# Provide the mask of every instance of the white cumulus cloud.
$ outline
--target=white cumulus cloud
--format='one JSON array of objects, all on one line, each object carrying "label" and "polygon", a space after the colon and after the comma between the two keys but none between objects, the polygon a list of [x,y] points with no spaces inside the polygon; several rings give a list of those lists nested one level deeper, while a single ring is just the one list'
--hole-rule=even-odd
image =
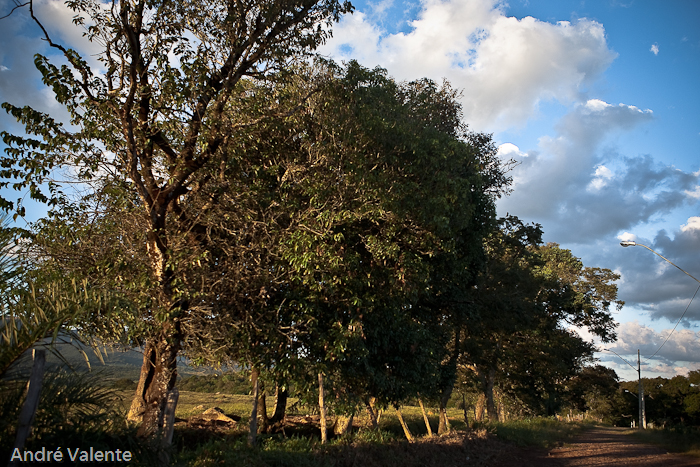
[{"label": "white cumulus cloud", "polygon": [[587,189],[589,191],[597,191],[605,187],[610,179],[613,178],[613,172],[609,169],[602,165],[596,166],[596,168],[593,180],[591,180]]},{"label": "white cumulus cloud", "polygon": [[388,34],[375,19],[360,12],[345,16],[333,29],[333,38],[318,51],[341,60],[357,59],[361,64],[371,67],[378,65],[387,68],[390,74],[401,81],[427,77],[439,81],[446,77],[456,88],[464,89],[462,101],[465,120],[477,131],[495,131],[524,123],[537,112],[539,101],[554,99],[568,104],[579,100],[583,87],[594,80],[609,66],[616,56],[608,47],[603,26],[599,23],[585,18],[572,22],[563,21],[555,24],[528,17],[520,19],[505,16],[498,1],[493,0],[424,0],[416,20],[409,23],[409,31]]},{"label": "white cumulus cloud", "polygon": [[659,47],[656,43],[651,46],[650,50],[654,55],[658,55],[659,51]]},{"label": "white cumulus cloud", "polygon": [[586,102],[585,107],[590,110],[593,111],[601,111],[611,106],[611,104],[610,104],[598,99],[591,99]]},{"label": "white cumulus cloud", "polygon": [[695,216],[689,218],[687,223],[681,226],[681,232],[691,232],[693,231],[700,232],[700,217],[695,217]]},{"label": "white cumulus cloud", "polygon": [[623,157],[610,144],[619,133],[633,130],[654,119],[653,112],[630,105],[622,104],[612,105],[600,100],[589,100],[585,104],[576,106],[556,123],[554,134],[541,137],[536,148],[526,151],[529,157],[519,159],[520,164],[513,170],[514,190],[512,195],[499,200],[498,213],[508,212],[545,225],[548,237],[558,242],[590,243],[606,235],[613,235],[696,200],[684,192],[699,185],[700,176],[669,166],[659,165],[651,156]]},{"label": "white cumulus cloud", "polygon": [[518,146],[514,144],[510,143],[505,143],[498,146],[497,156],[504,158],[521,157],[526,157],[527,155],[521,152]]}]

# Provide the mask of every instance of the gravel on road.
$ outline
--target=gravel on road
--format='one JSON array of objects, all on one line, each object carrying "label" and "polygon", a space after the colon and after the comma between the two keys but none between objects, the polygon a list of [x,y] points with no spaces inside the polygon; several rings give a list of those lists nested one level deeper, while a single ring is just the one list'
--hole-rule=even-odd
[{"label": "gravel on road", "polygon": [[507,467],[511,466],[526,467],[594,467],[602,466],[679,467],[700,466],[700,459],[688,456],[670,453],[658,447],[640,443],[624,433],[629,430],[625,428],[597,427],[583,433],[571,443],[548,451],[533,449],[522,449],[512,453],[504,454],[495,467]]}]

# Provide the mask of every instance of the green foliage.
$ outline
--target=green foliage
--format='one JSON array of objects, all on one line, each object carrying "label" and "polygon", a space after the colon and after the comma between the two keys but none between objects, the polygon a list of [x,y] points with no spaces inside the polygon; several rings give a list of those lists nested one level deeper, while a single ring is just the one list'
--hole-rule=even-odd
[{"label": "green foliage", "polygon": [[614,370],[599,365],[583,367],[567,384],[567,400],[569,407],[590,417],[600,422],[611,424],[617,422],[615,396],[619,391],[619,379]]},{"label": "green foliage", "polygon": [[[58,280],[42,284],[35,282],[30,283],[27,290],[15,289],[13,301],[3,314],[0,329],[0,337],[2,344],[0,348],[0,375],[5,374],[24,353],[36,345],[45,346],[68,365],[55,345],[59,342],[69,342],[74,341],[88,363],[88,357],[81,345],[84,341],[93,342],[89,337],[94,334],[88,331],[102,324],[97,320],[109,320],[110,311],[116,306],[109,295],[98,291],[89,290],[85,283],[79,284],[74,281],[69,282]],[[101,358],[101,355],[95,346],[96,355]],[[24,277],[31,280],[31,274]]]},{"label": "green foliage", "polygon": [[[615,275],[605,270],[585,268],[571,253],[552,244],[541,248],[541,229],[507,217],[495,228],[495,199],[508,191],[507,162],[500,161],[490,135],[472,132],[463,124],[458,91],[425,79],[398,84],[381,68],[369,70],[352,61],[342,67],[327,61],[296,61],[329,38],[327,26],[353,7],[337,0],[160,2],[146,1],[122,2],[107,10],[96,0],[70,0],[76,26],[87,27],[87,38],[103,48],[95,55],[105,71],[97,74],[79,54],[45,37],[67,62],[59,67],[40,54],[34,59],[37,69],[71,117],[70,128],[41,112],[4,103],[3,108],[25,126],[26,137],[1,133],[7,148],[0,162],[0,187],[13,187],[50,206],[49,217],[32,226],[28,251],[35,264],[26,289],[2,323],[12,355],[2,355],[2,371],[37,340],[64,332],[126,346],[143,347],[145,357],[166,365],[143,365],[144,392],[134,399],[134,418],[147,412],[150,425],[159,419],[159,404],[145,403],[144,394],[161,402],[176,380],[176,361],[181,352],[200,365],[238,364],[255,367],[280,386],[294,384],[304,402],[316,398],[316,375],[324,373],[330,404],[348,411],[376,396],[380,408],[399,404],[419,393],[430,399],[450,393],[459,359],[481,376],[522,379],[522,384],[502,384],[503,391],[540,411],[551,412],[559,405],[558,388],[591,353],[592,348],[562,327],[564,322],[586,326],[606,341],[615,334],[608,307],[616,301]],[[0,198],[0,208],[24,215],[23,204]],[[81,192],[72,192],[58,175],[69,175],[81,183]]]},{"label": "green foliage", "polygon": [[[693,370],[686,376],[678,375],[672,378],[641,378],[644,388],[647,423],[652,423],[657,427],[692,426],[700,426],[700,415],[696,409],[696,404],[700,395],[700,389],[695,382],[698,378],[698,370]],[[612,411],[618,425],[629,426],[631,414],[636,421],[638,417],[638,399],[634,396],[638,395],[638,381],[629,381],[620,383],[620,387],[617,396],[615,410]]]},{"label": "green foliage", "polygon": [[601,338],[603,342],[613,342],[616,336],[614,331],[616,324],[610,313],[612,304],[618,312],[625,303],[617,299],[617,286],[614,282],[621,277],[608,269],[584,267],[581,261],[568,250],[559,248],[559,244],[549,243],[536,249],[545,264],[536,271],[545,282],[545,287],[550,287],[555,291],[545,298],[549,303],[549,314],[571,325],[588,328],[590,332]]},{"label": "green foliage", "polygon": [[[96,333],[86,330],[101,326],[109,326],[111,312],[122,304],[111,294],[91,289],[85,280],[81,282],[56,275],[46,274],[36,269],[35,257],[30,253],[25,237],[18,236],[18,231],[4,226],[0,231],[0,287],[2,294],[0,309],[0,376],[4,375],[29,349],[37,345],[45,346],[61,360],[67,363],[55,344],[59,342],[95,343],[90,337]],[[82,353],[89,365],[87,355],[82,347],[75,347]]]},{"label": "green foliage", "polygon": [[606,341],[614,338],[615,323],[610,313],[610,305],[623,306],[617,299],[616,274],[604,269],[584,267],[580,260],[554,243],[541,245],[541,226],[524,224],[517,217],[509,216],[499,221],[499,227],[485,240],[486,264],[473,289],[474,317],[464,322],[467,336],[462,345],[461,367],[464,379],[477,387],[484,395],[492,419],[498,415],[492,402],[494,388],[498,389],[516,412],[538,415],[554,415],[565,403],[567,382],[593,357],[594,346],[569,329],[569,325],[583,326]]},{"label": "green foliage", "polygon": [[[349,3],[332,0],[299,0],[279,2],[217,1],[192,2],[126,1],[106,8],[97,0],[69,0],[76,27],[87,29],[85,37],[100,49],[94,56],[104,72],[97,72],[79,53],[52,40],[41,23],[49,46],[62,53],[65,65],[58,66],[38,53],[34,61],[45,82],[70,115],[69,127],[36,110],[3,103],[2,107],[25,126],[26,137],[0,132],[7,149],[0,161],[0,186],[28,192],[32,199],[47,203],[57,227],[41,225],[38,230],[47,240],[39,248],[44,269],[103,291],[113,291],[129,302],[128,310],[111,320],[120,329],[104,329],[98,320],[92,330],[104,337],[145,347],[145,354],[164,358],[167,364],[145,368],[141,378],[155,398],[162,401],[176,379],[175,368],[180,349],[184,346],[193,353],[212,342],[208,321],[216,313],[235,326],[245,320],[245,312],[211,313],[215,294],[199,281],[210,271],[189,272],[207,261],[208,248],[200,248],[207,225],[198,222],[216,202],[227,179],[212,175],[223,175],[237,163],[236,142],[230,145],[229,138],[248,138],[258,122],[288,110],[299,102],[271,105],[270,100],[249,91],[248,84],[258,82],[264,88],[284,76],[283,70],[295,59],[308,54],[330,36],[328,25],[353,8]],[[135,413],[149,412],[149,426],[159,419],[158,404],[147,404],[137,397]],[[260,290],[258,276],[219,299],[251,297],[250,281]],[[0,208],[24,215],[23,205],[1,197]],[[244,252],[248,242],[239,237],[234,245]],[[234,236],[246,237],[237,223]],[[71,188],[73,181],[82,183],[77,191]],[[242,265],[238,257],[226,262]],[[241,186],[225,191],[236,194]],[[240,336],[226,335],[229,342]],[[97,237],[110,242],[97,244]],[[61,238],[75,241],[61,244]],[[92,212],[85,221],[85,210]],[[90,229],[97,226],[94,238]]]}]

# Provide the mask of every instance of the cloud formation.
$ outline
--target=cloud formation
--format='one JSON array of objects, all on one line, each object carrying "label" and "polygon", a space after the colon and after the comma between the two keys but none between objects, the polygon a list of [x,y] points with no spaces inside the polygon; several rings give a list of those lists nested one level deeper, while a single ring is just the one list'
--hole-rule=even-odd
[{"label": "cloud formation", "polygon": [[659,51],[659,47],[658,44],[655,43],[654,45],[653,43],[650,49],[650,50],[654,55],[658,55]]},{"label": "cloud formation", "polygon": [[[671,334],[672,329],[665,329],[659,332],[633,321],[621,324],[618,330],[618,340],[612,345],[605,347],[623,356],[636,356],[638,348],[640,350],[643,364],[649,366],[661,366],[674,367],[679,366],[678,362],[690,364],[681,366],[693,367],[698,365],[690,363],[696,361],[700,352],[700,332],[687,329],[677,329]],[[667,342],[663,343],[670,336]]]},{"label": "cloud formation", "polygon": [[[664,318],[674,323],[683,317],[682,325],[687,327],[700,322],[700,293],[693,299],[700,284],[672,265],[642,247],[634,247],[615,252],[615,261],[623,270],[620,292],[628,304],[636,306],[647,312],[652,320],[656,320]],[[672,262],[692,276],[700,280],[700,238],[700,218],[691,216],[686,223],[670,234],[664,230],[660,230],[653,239],[641,238],[629,232],[623,232],[617,237],[621,240],[632,240],[647,246]]]},{"label": "cloud formation", "polygon": [[617,55],[608,48],[603,25],[591,20],[580,19],[573,23],[564,21],[553,24],[530,17],[520,19],[505,16],[499,2],[478,0],[424,0],[416,20],[409,23],[410,31],[387,34],[378,21],[360,12],[345,16],[333,29],[333,38],[320,49],[321,53],[343,60],[356,59],[365,66],[384,66],[396,79],[407,80],[428,77],[437,81],[446,78],[456,87],[465,90],[462,102],[466,121],[479,131],[495,131],[524,123],[537,112],[539,101],[554,100],[570,103],[580,99],[586,85],[594,80],[609,66]]},{"label": "cloud formation", "polygon": [[507,212],[545,224],[549,238],[560,243],[590,243],[606,235],[613,235],[684,205],[697,203],[695,193],[700,182],[699,174],[685,172],[670,166],[658,165],[651,156],[625,157],[607,144],[611,136],[631,130],[653,120],[653,112],[624,104],[612,105],[596,98],[576,107],[555,125],[555,135],[541,137],[537,149],[525,153],[511,143],[507,148],[507,155],[519,161],[520,165],[513,171],[514,193],[499,202],[499,214]]}]

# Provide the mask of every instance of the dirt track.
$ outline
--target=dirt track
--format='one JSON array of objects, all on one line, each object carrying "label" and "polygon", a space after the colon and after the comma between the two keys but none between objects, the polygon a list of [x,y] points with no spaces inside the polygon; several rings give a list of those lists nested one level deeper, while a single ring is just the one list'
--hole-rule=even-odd
[{"label": "dirt track", "polygon": [[582,434],[571,444],[545,452],[537,450],[522,450],[512,455],[505,455],[499,460],[498,467],[516,466],[531,467],[573,467],[608,466],[672,467],[700,466],[700,459],[668,453],[658,447],[642,444],[623,434],[626,429],[622,428],[596,428]]}]

